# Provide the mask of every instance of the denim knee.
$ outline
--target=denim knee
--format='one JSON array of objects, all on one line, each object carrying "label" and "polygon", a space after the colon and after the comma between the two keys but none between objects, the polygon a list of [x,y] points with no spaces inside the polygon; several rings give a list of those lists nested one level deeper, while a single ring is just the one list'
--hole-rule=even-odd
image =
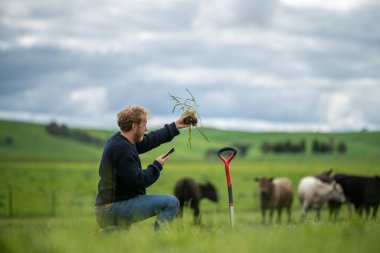
[{"label": "denim knee", "polygon": [[174,209],[177,210],[179,209],[180,203],[178,199],[174,196],[171,196],[170,206]]}]

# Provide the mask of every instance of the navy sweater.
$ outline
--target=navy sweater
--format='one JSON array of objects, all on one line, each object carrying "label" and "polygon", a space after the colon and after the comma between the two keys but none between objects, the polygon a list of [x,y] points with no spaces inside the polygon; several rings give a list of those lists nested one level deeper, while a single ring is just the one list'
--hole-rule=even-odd
[{"label": "navy sweater", "polygon": [[137,196],[146,194],[146,188],[153,184],[159,178],[162,167],[160,163],[155,161],[143,170],[140,161],[139,155],[159,146],[164,143],[171,141],[174,137],[180,133],[176,127],[174,122],[159,129],[144,135],[143,140],[135,144],[132,143],[118,132],[109,138],[104,148],[99,169],[100,180],[98,184],[98,194],[96,200],[96,205],[98,205],[130,199]]}]

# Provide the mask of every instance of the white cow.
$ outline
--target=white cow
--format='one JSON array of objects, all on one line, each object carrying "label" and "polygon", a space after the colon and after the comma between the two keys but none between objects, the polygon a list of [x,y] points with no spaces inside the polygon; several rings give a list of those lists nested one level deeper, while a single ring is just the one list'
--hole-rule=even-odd
[{"label": "white cow", "polygon": [[318,179],[314,177],[309,176],[301,179],[298,188],[298,193],[300,198],[302,209],[301,213],[302,213],[301,219],[304,220],[309,209],[316,209],[316,217],[318,221],[320,218],[320,212],[323,205],[326,201],[333,200],[342,203],[346,201],[345,195],[344,195],[342,187],[337,183],[335,181],[331,184],[325,183]]}]

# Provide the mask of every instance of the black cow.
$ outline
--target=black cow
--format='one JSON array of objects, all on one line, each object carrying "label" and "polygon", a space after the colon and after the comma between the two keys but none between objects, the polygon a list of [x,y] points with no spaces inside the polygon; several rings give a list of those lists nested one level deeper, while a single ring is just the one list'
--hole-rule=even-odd
[{"label": "black cow", "polygon": [[[364,210],[365,210],[367,218],[370,214],[370,209],[373,208],[372,217],[376,219],[377,210],[380,203],[380,177],[376,175],[377,176],[372,177],[351,175],[341,174],[335,174],[333,179],[342,186],[345,195],[349,204],[353,204],[357,213],[362,216]],[[329,207],[330,215],[336,216],[340,208],[340,204],[333,202],[329,202]]]},{"label": "black cow", "polygon": [[194,220],[194,224],[200,224],[200,210],[199,203],[202,198],[207,198],[214,202],[218,202],[218,196],[216,188],[209,182],[204,184],[200,184],[196,183],[193,179],[189,178],[183,178],[176,183],[174,190],[174,194],[178,199],[180,203],[180,207],[179,211],[177,215],[183,218],[183,210],[184,206],[189,205],[193,210]]}]

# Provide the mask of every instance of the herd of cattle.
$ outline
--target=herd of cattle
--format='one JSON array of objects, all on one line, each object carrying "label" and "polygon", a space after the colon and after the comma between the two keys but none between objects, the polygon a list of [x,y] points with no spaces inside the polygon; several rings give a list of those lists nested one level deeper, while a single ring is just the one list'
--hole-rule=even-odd
[{"label": "herd of cattle", "polygon": [[[328,170],[314,176],[308,176],[301,179],[298,185],[297,193],[301,204],[301,222],[305,219],[308,211],[313,209],[316,210],[316,217],[319,221],[322,207],[326,202],[328,204],[330,219],[336,219],[342,204],[347,204],[350,214],[353,205],[357,214],[362,216],[364,211],[367,218],[371,215],[375,219],[380,201],[380,177],[376,175],[372,177],[343,174],[336,174],[332,177],[332,170]],[[278,178],[272,178],[260,177],[253,180],[259,184],[259,200],[261,209],[263,225],[266,223],[266,212],[269,211],[269,223],[272,223],[273,213],[277,211],[277,222],[281,223],[281,218],[282,210],[286,210],[288,222],[291,222],[292,208],[294,193],[292,183],[289,179],[284,177]],[[199,203],[202,198],[207,198],[215,202],[219,201],[216,188],[211,183],[199,184],[190,178],[185,178],[178,181],[174,189],[174,193],[180,202],[180,207],[179,216],[183,216],[183,208],[188,205],[193,209],[194,223],[199,225],[200,221],[200,212]]]}]

